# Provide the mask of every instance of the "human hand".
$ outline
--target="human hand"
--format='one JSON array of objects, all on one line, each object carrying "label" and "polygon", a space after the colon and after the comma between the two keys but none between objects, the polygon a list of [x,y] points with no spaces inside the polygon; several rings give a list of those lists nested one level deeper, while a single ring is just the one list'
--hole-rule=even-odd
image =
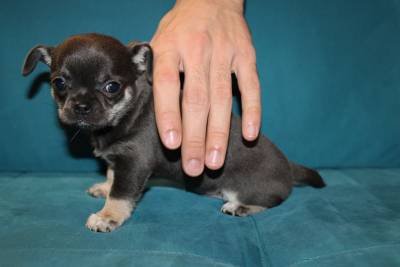
[{"label": "human hand", "polygon": [[[203,171],[205,163],[208,168],[213,170],[221,168],[224,162],[229,135],[232,101],[231,72],[236,74],[241,95],[242,107],[242,133],[244,138],[249,141],[255,140],[259,133],[261,117],[260,85],[256,67],[256,57],[250,33],[243,15],[243,0],[177,0],[175,6],[163,17],[151,42],[154,54],[153,84],[156,119],[159,134],[164,145],[170,149],[177,149],[181,144],[182,162],[185,173],[190,176],[199,176]],[[185,76],[182,105],[182,114],[180,110],[180,86],[179,71],[183,71]]]}]

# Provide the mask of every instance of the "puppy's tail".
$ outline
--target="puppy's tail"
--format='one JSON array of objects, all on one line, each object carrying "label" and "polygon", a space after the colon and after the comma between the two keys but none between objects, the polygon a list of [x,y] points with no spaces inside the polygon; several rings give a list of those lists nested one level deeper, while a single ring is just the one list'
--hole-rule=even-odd
[{"label": "puppy's tail", "polygon": [[290,161],[290,164],[292,172],[293,181],[294,185],[298,186],[302,186],[307,185],[317,188],[321,188],[326,186],[326,185],[321,176],[316,171],[294,163]]}]

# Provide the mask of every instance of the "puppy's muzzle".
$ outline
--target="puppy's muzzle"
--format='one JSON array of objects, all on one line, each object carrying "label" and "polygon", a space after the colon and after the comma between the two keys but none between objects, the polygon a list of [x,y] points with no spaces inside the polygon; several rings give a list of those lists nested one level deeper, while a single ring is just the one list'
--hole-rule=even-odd
[{"label": "puppy's muzzle", "polygon": [[88,115],[92,110],[91,106],[89,104],[83,103],[75,103],[73,107],[73,111],[74,111],[76,115]]}]

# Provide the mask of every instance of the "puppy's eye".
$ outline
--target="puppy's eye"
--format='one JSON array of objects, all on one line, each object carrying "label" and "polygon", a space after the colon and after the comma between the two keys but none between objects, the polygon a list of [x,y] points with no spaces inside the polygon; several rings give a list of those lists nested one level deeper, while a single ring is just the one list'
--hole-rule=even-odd
[{"label": "puppy's eye", "polygon": [[52,82],[52,83],[54,87],[55,88],[59,91],[63,91],[66,87],[66,85],[64,79],[60,78],[55,78]]},{"label": "puppy's eye", "polygon": [[120,89],[121,88],[120,84],[114,81],[110,81],[112,82],[108,82],[104,88],[104,90],[106,93],[113,94],[117,93]]}]

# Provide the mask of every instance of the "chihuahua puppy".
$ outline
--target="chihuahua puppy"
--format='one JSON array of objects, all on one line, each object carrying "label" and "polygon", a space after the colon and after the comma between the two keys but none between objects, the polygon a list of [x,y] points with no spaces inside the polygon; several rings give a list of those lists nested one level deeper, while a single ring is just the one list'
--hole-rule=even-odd
[{"label": "chihuahua puppy", "polygon": [[179,151],[170,151],[164,148],[157,133],[153,103],[152,82],[152,49],[147,43],[132,43],[126,46],[113,38],[98,34],[84,34],[70,37],[58,46],[54,47],[39,45],[30,50],[24,62],[22,72],[24,76],[32,72],[39,61],[49,66],[51,71],[51,91],[58,108],[59,119],[64,123],[84,128],[90,131],[95,156],[104,159],[108,166],[106,182],[93,185],[88,191],[93,197],[106,197],[105,206],[98,212],[89,216],[86,225],[90,230],[100,232],[110,232],[118,227],[129,218],[146,185],[151,176],[168,177],[182,181],[187,189],[196,193],[222,198],[224,202],[221,211],[227,214],[239,216],[247,216],[278,205],[288,197],[294,184],[307,185],[319,188],[325,186],[324,182],[317,172],[289,161],[275,145],[264,136],[260,136],[256,142],[250,143],[243,140],[241,136],[241,120],[233,115],[225,166],[219,171],[206,170],[197,178],[188,178],[182,170]]}]

